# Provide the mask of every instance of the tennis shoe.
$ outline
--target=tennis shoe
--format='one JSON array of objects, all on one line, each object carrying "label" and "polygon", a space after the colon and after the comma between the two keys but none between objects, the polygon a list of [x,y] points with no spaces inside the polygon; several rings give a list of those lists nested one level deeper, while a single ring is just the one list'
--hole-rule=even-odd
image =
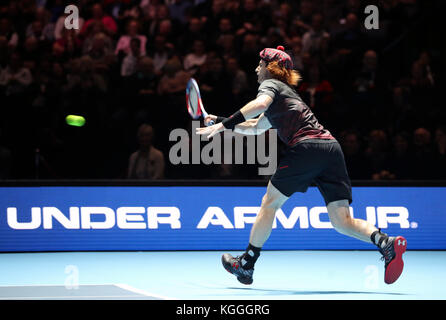
[{"label": "tennis shoe", "polygon": [[248,285],[253,283],[253,276],[254,268],[250,269],[244,269],[242,266],[241,260],[241,256],[234,257],[227,253],[222,255],[222,263],[224,268],[230,273],[236,276],[238,281],[242,283],[243,284]]},{"label": "tennis shoe", "polygon": [[404,265],[403,261],[402,256],[406,250],[407,242],[405,238],[401,236],[395,237],[389,237],[386,244],[381,248],[379,250],[383,256],[381,259],[385,261],[385,276],[384,280],[386,284],[391,284],[395,282],[399,278],[402,273]]}]

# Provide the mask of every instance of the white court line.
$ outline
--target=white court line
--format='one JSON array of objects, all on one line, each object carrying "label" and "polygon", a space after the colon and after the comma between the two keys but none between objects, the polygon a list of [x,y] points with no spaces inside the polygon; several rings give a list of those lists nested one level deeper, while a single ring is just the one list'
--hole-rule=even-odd
[{"label": "white court line", "polygon": [[[124,298],[139,297],[143,296],[152,297],[165,300],[176,300],[176,298],[168,297],[155,294],[139,289],[133,287],[126,284],[83,284],[78,286],[84,287],[93,286],[115,286],[128,291],[138,294],[140,296],[127,295],[129,296],[77,296],[73,295],[67,296],[59,296],[37,297],[29,297],[24,296],[20,297],[0,297],[0,300],[16,300],[43,299],[65,299],[69,298],[74,299],[97,298],[97,299],[116,298]],[[65,287],[64,285],[50,284],[39,284],[37,285],[1,285],[0,288],[23,287]],[[69,289],[74,291],[78,289],[73,288]]]},{"label": "white court line", "polygon": [[[18,285],[0,285],[0,290],[1,288],[18,287],[51,287],[49,286],[56,287],[67,287],[66,285],[56,284],[20,284]],[[91,286],[113,286],[116,284],[110,283],[101,283],[99,284],[79,284],[79,286],[84,286],[82,287]],[[66,289],[69,290],[77,290],[75,289]]]},{"label": "white court line", "polygon": [[116,286],[129,291],[142,295],[147,296],[153,297],[166,300],[176,300],[175,298],[163,296],[155,294],[139,289],[132,287],[126,284],[113,284]]},{"label": "white court line", "polygon": [[113,298],[123,299],[126,298],[130,299],[141,298],[141,296],[139,295],[131,296],[133,295],[129,295],[127,296],[61,296],[31,297],[22,296],[16,297],[4,297],[0,298],[0,300],[56,300],[61,299],[70,300],[68,299],[77,300],[91,299],[102,300],[107,300]]}]

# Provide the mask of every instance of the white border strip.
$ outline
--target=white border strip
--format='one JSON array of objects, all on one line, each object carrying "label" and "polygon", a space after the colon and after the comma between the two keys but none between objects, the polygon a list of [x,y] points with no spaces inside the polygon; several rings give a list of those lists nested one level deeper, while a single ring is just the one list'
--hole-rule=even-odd
[{"label": "white border strip", "polygon": [[[0,297],[0,300],[12,300],[47,299],[90,299],[125,298],[137,298],[143,296],[148,297],[152,297],[164,300],[178,300],[175,298],[173,298],[151,293],[140,289],[138,289],[126,284],[80,284],[79,286],[85,287],[92,286],[115,286],[128,291],[138,294],[139,296],[82,296],[62,296],[34,297],[30,296],[12,297]],[[63,287],[63,285],[51,284],[41,284],[25,285],[0,285],[0,289],[2,288],[15,287],[47,287],[51,286],[58,287]]]},{"label": "white border strip", "polygon": [[114,284],[114,286],[116,286],[125,290],[131,291],[131,292],[139,294],[144,296],[153,297],[165,300],[177,300],[174,298],[168,297],[155,294],[139,289],[138,289],[126,284]]}]

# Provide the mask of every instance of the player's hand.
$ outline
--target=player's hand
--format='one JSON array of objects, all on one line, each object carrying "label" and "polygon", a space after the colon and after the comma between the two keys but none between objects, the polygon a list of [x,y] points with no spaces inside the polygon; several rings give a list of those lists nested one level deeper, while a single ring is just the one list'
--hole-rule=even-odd
[{"label": "player's hand", "polygon": [[214,121],[215,124],[217,120],[217,116],[213,115],[207,115],[204,120],[204,124],[207,126],[209,126],[210,121]]},{"label": "player's hand", "polygon": [[225,128],[221,122],[211,126],[199,128],[196,128],[196,134],[203,135],[207,135],[207,137],[208,139],[221,132],[225,130]]}]

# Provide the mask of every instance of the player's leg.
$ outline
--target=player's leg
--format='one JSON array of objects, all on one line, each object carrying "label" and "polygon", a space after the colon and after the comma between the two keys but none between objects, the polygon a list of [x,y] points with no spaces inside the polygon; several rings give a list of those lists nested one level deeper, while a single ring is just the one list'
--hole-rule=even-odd
[{"label": "player's leg", "polygon": [[337,201],[333,201],[327,204],[327,207],[330,220],[334,228],[339,232],[345,235],[356,238],[363,241],[375,244],[382,254],[385,261],[385,282],[388,284],[395,282],[399,277],[403,271],[404,263],[402,259],[402,254],[406,251],[407,242],[405,238],[401,236],[395,237],[390,237],[365,220],[353,218],[350,214],[349,209],[349,200],[339,200]]},{"label": "player's leg", "polygon": [[402,272],[404,264],[402,258],[402,254],[406,251],[407,241],[402,236],[390,237],[365,220],[354,218],[350,216],[349,205],[352,201],[351,185],[344,159],[341,147],[337,142],[326,146],[325,150],[319,156],[327,161],[325,167],[317,177],[315,181],[326,203],[330,219],[335,229],[341,233],[376,245],[383,256],[385,263],[385,282],[389,284],[397,280]]},{"label": "player's leg", "polygon": [[269,182],[267,189],[267,191],[262,199],[261,207],[257,216],[254,224],[251,230],[250,237],[250,244],[258,248],[261,248],[271,234],[273,221],[274,221],[276,211],[281,208],[286,201],[289,197],[284,195],[273,185]]},{"label": "player's leg", "polygon": [[[371,237],[372,233],[379,230],[365,220],[352,218],[349,211],[349,200],[339,200],[330,202],[327,206],[330,221],[335,229],[339,232],[345,235],[353,237],[366,242],[373,243]],[[382,235],[377,233],[376,236],[377,238],[376,240],[377,242]]]},{"label": "player's leg", "polygon": [[251,284],[253,281],[252,277],[255,263],[260,255],[260,252],[263,245],[270,236],[276,211],[284,204],[288,197],[283,194],[269,182],[266,193],[262,199],[261,207],[251,230],[249,244],[244,253],[238,257],[234,257],[227,253],[222,256],[222,261],[223,265],[227,271],[237,276],[237,279],[242,283],[247,284]]},{"label": "player's leg", "polygon": [[233,257],[229,254],[224,254],[222,258],[223,265],[227,271],[237,276],[237,279],[244,284],[251,284],[254,265],[258,258],[262,247],[271,234],[272,226],[276,212],[287,200],[294,192],[306,192],[310,184],[320,171],[319,163],[314,159],[317,159],[317,154],[311,146],[306,144],[298,144],[300,145],[286,151],[282,156],[279,166],[269,182],[266,193],[262,200],[261,207],[250,233],[250,242],[244,253],[239,257]]}]

